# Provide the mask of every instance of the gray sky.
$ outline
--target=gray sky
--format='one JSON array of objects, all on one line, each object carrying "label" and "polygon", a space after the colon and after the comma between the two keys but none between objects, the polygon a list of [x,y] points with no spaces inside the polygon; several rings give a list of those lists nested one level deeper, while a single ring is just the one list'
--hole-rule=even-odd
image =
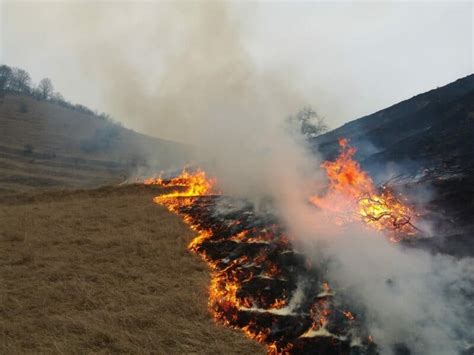
[{"label": "gray sky", "polygon": [[[309,102],[325,117],[332,128],[359,117],[376,111],[422,92],[448,83],[473,72],[473,2],[296,2],[292,1],[266,2],[232,2],[226,9],[228,25],[232,27],[233,37],[225,38],[222,42],[237,41],[231,51],[244,51],[246,58],[245,73],[275,75],[281,86],[288,86],[302,98],[299,102]],[[165,112],[139,108],[157,103],[160,91],[179,86],[164,85],[198,61],[208,61],[208,68],[191,71],[189,80],[222,80],[232,72],[232,58],[227,61],[227,74],[211,73],[218,64],[216,57],[229,50],[223,47],[207,49],[208,44],[221,36],[222,23],[215,24],[213,17],[203,37],[193,33],[195,19],[201,16],[207,22],[206,11],[212,12],[212,4],[201,12],[199,3],[178,2],[179,16],[174,8],[176,3],[163,2],[63,1],[51,2],[1,1],[0,62],[28,70],[36,83],[45,76],[51,78],[55,86],[68,100],[86,105],[96,110],[109,112],[128,127],[157,136],[186,141],[172,125],[150,124],[153,116]],[[125,94],[123,87],[130,76],[135,76],[132,88],[148,98],[132,109],[123,106],[124,101],[142,100]],[[169,74],[170,58],[193,56],[196,51],[203,52],[179,70],[179,74]],[[181,80],[181,85],[187,81],[185,75]],[[94,62],[104,62],[99,68]]]}]

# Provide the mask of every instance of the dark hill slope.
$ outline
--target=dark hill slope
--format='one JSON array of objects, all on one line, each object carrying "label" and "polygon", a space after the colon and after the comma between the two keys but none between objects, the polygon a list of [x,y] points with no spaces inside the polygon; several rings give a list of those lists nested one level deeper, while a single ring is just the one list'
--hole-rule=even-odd
[{"label": "dark hill slope", "polygon": [[339,128],[318,137],[312,142],[315,150],[319,151],[325,158],[332,159],[338,152],[338,137],[347,137],[358,149],[357,158],[378,182],[388,178],[387,171],[391,170],[392,176],[401,176],[398,181],[408,192],[421,190],[430,191],[429,205],[433,213],[445,216],[443,226],[436,231],[439,235],[452,234],[451,243],[446,243],[445,238],[440,239],[437,246],[445,250],[451,248],[460,239],[465,252],[474,255],[474,189],[474,75],[470,75],[443,87],[424,93],[380,111],[348,123]]},{"label": "dark hill slope", "polygon": [[111,182],[117,182],[138,171],[166,169],[183,163],[189,153],[190,148],[180,144],[147,136],[122,127],[110,121],[94,115],[89,115],[51,103],[16,94],[7,94],[0,98],[0,190],[24,190],[41,187],[80,187],[95,186]]},{"label": "dark hill slope", "polygon": [[370,158],[370,161],[386,161],[387,159],[400,161],[408,159],[413,160],[445,158],[447,151],[455,153],[459,156],[458,152],[464,155],[473,151],[473,141],[463,143],[462,139],[472,137],[474,120],[474,75],[470,75],[443,87],[421,94],[375,113],[350,122],[332,131],[318,137],[314,141],[320,152],[327,157],[333,157],[337,152],[337,137],[345,137],[350,139],[352,143],[359,147],[358,158],[364,164],[364,160]]}]

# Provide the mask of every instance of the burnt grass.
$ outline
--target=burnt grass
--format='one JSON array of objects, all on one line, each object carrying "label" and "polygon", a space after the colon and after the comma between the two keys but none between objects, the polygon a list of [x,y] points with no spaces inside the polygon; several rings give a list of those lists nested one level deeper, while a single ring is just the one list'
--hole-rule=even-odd
[{"label": "burnt grass", "polygon": [[[215,267],[212,273],[222,275],[221,279],[224,285],[226,281],[237,282],[239,286],[236,296],[240,300],[247,300],[251,304],[246,308],[238,307],[228,302],[218,300],[211,305],[219,321],[231,327],[240,329],[244,328],[254,335],[259,337],[261,342],[269,346],[275,346],[278,351],[286,351],[292,354],[376,354],[376,344],[370,343],[359,319],[349,320],[341,313],[346,309],[339,298],[336,303],[332,296],[324,294],[325,275],[320,265],[310,265],[303,254],[294,249],[286,233],[272,213],[258,212],[249,204],[228,197],[214,196],[196,197],[192,204],[183,206],[178,209],[179,214],[191,217],[191,222],[200,230],[211,230],[213,235],[196,246],[194,250]],[[326,329],[335,336],[306,337],[302,336],[312,327],[313,321],[324,311],[328,311]],[[268,311],[277,300],[283,300],[288,306],[300,286],[303,297],[292,307],[291,312],[283,313]],[[359,345],[351,345],[354,335],[360,339]],[[237,240],[233,237],[245,231],[245,237]]]}]

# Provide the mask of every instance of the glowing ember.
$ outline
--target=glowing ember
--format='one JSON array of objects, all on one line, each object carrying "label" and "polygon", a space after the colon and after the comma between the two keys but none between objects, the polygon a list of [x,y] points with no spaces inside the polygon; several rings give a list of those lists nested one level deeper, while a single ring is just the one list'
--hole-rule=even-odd
[{"label": "glowing ember", "polygon": [[355,316],[349,311],[344,311],[342,312],[346,318],[350,320],[354,320],[355,318]]},{"label": "glowing ember", "polygon": [[320,166],[326,170],[329,181],[329,187],[324,196],[314,196],[309,199],[314,205],[337,217],[336,223],[343,224],[361,220],[374,229],[381,231],[389,232],[393,241],[399,240],[401,236],[415,234],[417,230],[413,224],[415,213],[398,199],[390,189],[383,187],[378,191],[369,175],[361,169],[360,165],[352,158],[357,149],[348,145],[348,141],[342,138],[338,141],[342,151],[336,161],[326,161]]}]

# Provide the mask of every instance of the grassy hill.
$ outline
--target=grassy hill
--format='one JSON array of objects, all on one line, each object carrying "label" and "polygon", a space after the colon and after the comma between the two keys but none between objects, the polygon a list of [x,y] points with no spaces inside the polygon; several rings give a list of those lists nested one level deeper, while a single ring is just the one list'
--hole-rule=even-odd
[{"label": "grassy hill", "polygon": [[50,102],[38,100],[26,95],[11,93],[0,96],[0,192],[35,190],[39,188],[76,187],[90,187],[119,182],[139,171],[156,171],[182,165],[190,153],[190,147],[140,134],[98,116],[79,112]]}]

